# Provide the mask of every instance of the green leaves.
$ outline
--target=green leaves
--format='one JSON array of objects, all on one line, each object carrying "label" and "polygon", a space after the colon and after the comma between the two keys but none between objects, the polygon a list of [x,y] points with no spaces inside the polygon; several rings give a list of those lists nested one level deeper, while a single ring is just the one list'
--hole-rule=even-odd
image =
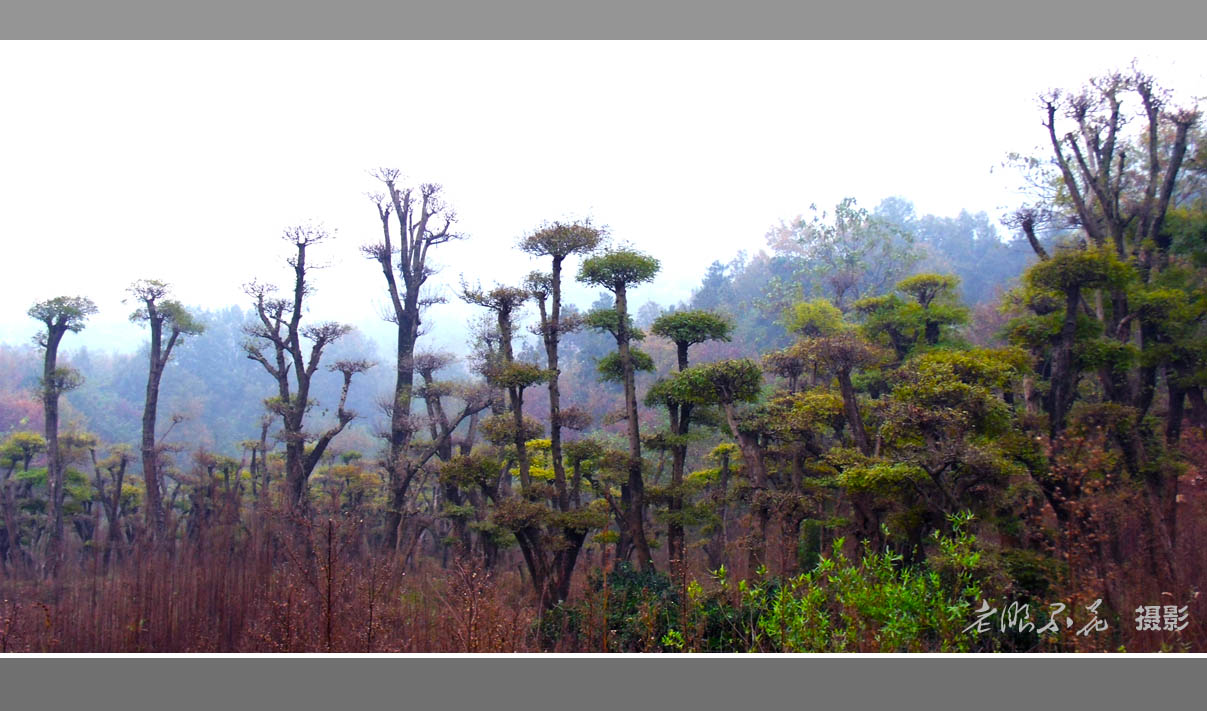
[{"label": "green leaves", "polygon": [[614,293],[629,286],[647,282],[653,279],[660,268],[660,261],[636,250],[622,248],[585,259],[581,265],[578,274],[578,280],[590,285],[602,287]]},{"label": "green leaves", "polygon": [[533,233],[520,240],[519,246],[522,251],[538,256],[550,256],[560,260],[572,254],[590,252],[596,248],[607,231],[593,226],[589,219],[579,222],[554,222],[543,225]]},{"label": "green leaves", "polygon": [[667,313],[657,318],[651,326],[651,331],[679,345],[689,346],[712,340],[729,341],[732,326],[728,320],[714,312],[703,310],[690,310]]},{"label": "green leaves", "polygon": [[[601,380],[605,382],[622,383],[624,378],[623,363],[619,353],[612,352],[599,359],[596,365]],[[643,351],[631,346],[629,350],[634,372],[654,372],[655,366],[652,357]]]},{"label": "green leaves", "polygon": [[795,304],[785,316],[786,325],[789,330],[808,337],[814,337],[835,335],[849,330],[850,326],[844,322],[842,312],[827,299],[817,299],[810,301],[805,301]]},{"label": "green leaves", "polygon": [[1039,262],[1025,273],[1024,281],[1029,286],[1063,293],[1071,288],[1094,288],[1110,286],[1122,286],[1135,275],[1130,266],[1120,261],[1108,249],[1059,249],[1049,259]]},{"label": "green leaves", "polygon": [[[611,308],[597,309],[588,312],[584,318],[584,325],[597,331],[609,333],[614,337],[618,337],[620,322],[620,317],[617,311]],[[644,332],[634,327],[630,316],[626,313],[626,331],[630,340],[639,341],[644,340],[645,336]]]},{"label": "green leaves", "polygon": [[757,399],[762,387],[762,372],[757,363],[750,359],[740,359],[697,365],[675,374],[659,390],[660,395],[682,403],[709,404],[751,402]]},{"label": "green leaves", "polygon": [[932,273],[923,273],[908,278],[897,283],[897,289],[908,294],[914,298],[916,302],[924,308],[929,307],[934,300],[941,295],[952,295],[960,282],[957,276],[951,275],[943,275]]},{"label": "green leaves", "polygon": [[552,373],[533,364],[516,361],[512,361],[492,370],[490,374],[492,382],[500,387],[525,389],[538,383],[545,382],[551,377]]},{"label": "green leaves", "polygon": [[91,300],[85,297],[72,297],[60,296],[49,300],[36,303],[27,312],[30,317],[43,322],[51,330],[62,329],[77,332],[83,329],[87,318],[97,312],[97,307]]},{"label": "green leaves", "polygon": [[[483,435],[487,440],[493,444],[501,446],[513,443],[516,438],[516,429],[513,416],[508,413],[488,416],[481,423]],[[544,425],[540,421],[524,416],[522,435],[525,441],[540,438],[544,433]]]}]

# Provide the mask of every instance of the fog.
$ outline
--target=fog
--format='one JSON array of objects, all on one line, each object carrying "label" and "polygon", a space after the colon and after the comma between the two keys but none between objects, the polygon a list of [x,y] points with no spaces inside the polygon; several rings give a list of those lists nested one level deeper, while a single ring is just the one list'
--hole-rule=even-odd
[{"label": "fog", "polygon": [[[1088,76],[1128,65],[1133,59],[1179,97],[1204,95],[1203,43],[567,43],[10,43],[0,46],[0,61],[12,68],[3,82],[7,108],[0,116],[0,225],[7,269],[0,285],[0,342],[27,342],[37,326],[24,312],[32,302],[62,294],[87,295],[101,308],[86,330],[64,345],[133,351],[145,335],[126,321],[125,287],[136,278],[165,279],[184,303],[209,308],[248,304],[240,286],[253,278],[284,283],[286,246],[278,237],[284,228],[304,221],[320,221],[339,236],[312,255],[329,266],[317,274],[311,317],[347,321],[387,344],[382,278],[357,247],[376,239],[381,227],[366,194],[378,188],[369,171],[378,166],[399,167],[410,182],[442,182],[466,239],[439,248],[432,287],[450,299],[429,312],[429,345],[463,350],[465,323],[475,311],[454,299],[458,279],[512,282],[535,266],[513,243],[545,219],[588,217],[663,262],[658,279],[634,294],[635,304],[686,300],[710,261],[761,248],[769,226],[850,195],[869,208],[889,195],[904,195],[921,213],[954,214],[963,209],[999,215],[1020,203],[1020,177],[1000,166],[1008,151],[1038,152],[1045,138],[1035,97],[1046,88],[1076,86]],[[586,307],[596,295],[574,284],[567,299]]]}]

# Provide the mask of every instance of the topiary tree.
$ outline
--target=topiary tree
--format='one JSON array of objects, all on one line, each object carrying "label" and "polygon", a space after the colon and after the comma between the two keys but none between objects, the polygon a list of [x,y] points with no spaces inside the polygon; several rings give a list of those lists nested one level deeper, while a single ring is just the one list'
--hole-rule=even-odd
[{"label": "topiary tree", "polygon": [[160,538],[164,531],[164,519],[162,501],[162,491],[159,473],[159,454],[156,445],[156,425],[160,383],[165,369],[173,350],[183,336],[202,334],[204,327],[177,301],[166,298],[169,292],[169,285],[157,280],[138,280],[129,287],[128,292],[140,305],[129,318],[136,323],[147,323],[150,330],[149,367],[142,420],[141,449],[146,506],[145,510],[147,530],[153,538]]},{"label": "topiary tree", "polygon": [[[692,404],[688,402],[679,402],[671,398],[666,398],[664,403],[668,410],[671,437],[672,471],[667,534],[668,554],[672,569],[681,572],[685,559],[684,530],[682,518],[683,504],[683,480],[687,449],[686,437],[690,423]],[[728,320],[713,312],[702,310],[675,311],[658,317],[651,326],[652,332],[669,340],[676,345],[678,370],[681,372],[688,368],[688,351],[691,346],[713,340],[729,341],[732,327]]]},{"label": "topiary tree", "polygon": [[34,304],[27,314],[42,323],[46,329],[35,337],[35,343],[44,351],[44,363],[41,384],[48,458],[48,484],[50,497],[52,525],[47,573],[51,575],[56,573],[61,560],[64,530],[63,505],[65,494],[64,468],[59,442],[59,401],[61,394],[82,385],[82,378],[75,369],[58,367],[58,352],[62,339],[67,332],[77,333],[83,329],[88,317],[98,312],[95,304],[87,297],[66,297],[62,296]]},{"label": "topiary tree", "polygon": [[752,512],[759,532],[753,536],[750,550],[749,571],[753,571],[763,564],[764,543],[770,513],[761,494],[768,486],[763,446],[756,432],[751,431],[740,421],[736,407],[738,403],[755,401],[759,397],[763,382],[761,369],[754,360],[740,359],[692,366],[675,374],[664,386],[665,397],[673,401],[698,405],[719,405],[725,413],[726,421],[733,436],[737,439],[751,485]]},{"label": "topiary tree", "polygon": [[634,371],[635,360],[631,352],[632,329],[627,303],[628,290],[632,287],[652,280],[660,268],[658,260],[632,249],[620,248],[584,260],[578,274],[578,281],[610,290],[615,296],[613,331],[620,361],[628,428],[629,450],[628,482],[622,488],[622,499],[628,524],[627,529],[628,541],[622,540],[618,548],[618,560],[626,555],[625,544],[634,546],[639,567],[643,570],[652,569],[652,559],[644,530],[644,485],[642,473],[641,443],[638,418]]}]

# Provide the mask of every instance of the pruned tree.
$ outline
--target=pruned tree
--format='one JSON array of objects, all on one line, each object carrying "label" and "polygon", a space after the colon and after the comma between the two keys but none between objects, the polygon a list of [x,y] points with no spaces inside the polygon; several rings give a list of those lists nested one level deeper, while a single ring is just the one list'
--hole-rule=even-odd
[{"label": "pruned tree", "polygon": [[134,323],[146,322],[150,330],[149,367],[142,421],[141,452],[144,482],[146,487],[145,502],[146,527],[149,534],[156,539],[162,537],[164,531],[163,496],[160,474],[159,454],[156,444],[156,425],[160,385],[164,371],[174,349],[183,336],[202,334],[204,327],[178,301],[167,299],[169,285],[157,280],[138,280],[127,289],[132,298],[139,302],[139,306],[130,318]]},{"label": "pruned tree", "polygon": [[[286,508],[295,513],[304,513],[307,505],[306,487],[308,479],[331,441],[357,416],[345,407],[352,376],[372,366],[366,361],[342,361],[329,368],[342,374],[343,384],[335,424],[314,438],[305,430],[306,414],[314,403],[310,396],[312,380],[319,368],[324,349],[350,331],[352,327],[332,322],[303,326],[304,298],[313,290],[307,279],[314,266],[307,263],[307,249],[330,238],[329,233],[318,227],[300,226],[285,230],[282,238],[297,251],[288,261],[294,272],[292,300],[273,298],[273,288],[254,281],[244,288],[252,298],[257,320],[246,328],[249,339],[243,344],[249,358],[261,364],[277,383],[277,395],[266,402],[270,410],[281,417],[286,454]],[[312,439],[314,444],[308,449],[306,445]]]},{"label": "pruned tree", "polygon": [[751,485],[750,500],[756,528],[751,540],[748,572],[752,573],[764,560],[763,547],[770,513],[762,492],[768,488],[765,448],[758,434],[743,425],[737,407],[740,403],[756,401],[759,396],[763,380],[762,370],[752,359],[740,359],[691,366],[677,373],[661,386],[666,400],[684,404],[721,406],[733,437],[737,440]]},{"label": "pruned tree", "polygon": [[[545,349],[550,413],[550,456],[554,475],[555,509],[564,514],[579,508],[577,479],[572,486],[567,480],[562,448],[563,414],[560,401],[560,343],[564,334],[572,333],[582,326],[581,318],[564,316],[562,308],[562,285],[565,260],[573,255],[582,255],[593,251],[605,236],[605,231],[587,222],[556,222],[545,225],[520,240],[520,248],[527,253],[550,260],[551,271],[547,273],[536,272],[527,279],[527,289],[537,303],[539,317],[537,329]],[[549,607],[567,598],[574,569],[587,532],[583,526],[562,526],[556,535],[560,540],[559,546],[541,546],[552,549],[553,560],[543,566],[551,570],[547,589],[537,591],[545,607]]]},{"label": "pruned tree", "polygon": [[104,560],[106,567],[116,555],[120,555],[123,547],[122,522],[129,499],[123,490],[125,483],[125,473],[131,458],[131,453],[128,445],[120,445],[110,448],[107,456],[97,457],[97,443],[94,439],[88,447],[94,474],[93,485],[107,521],[107,534],[104,549]]},{"label": "pruned tree", "polygon": [[584,260],[578,274],[578,281],[610,290],[615,297],[614,337],[616,341],[624,391],[629,447],[628,481],[622,488],[622,500],[627,518],[627,531],[636,552],[638,565],[642,570],[652,569],[652,557],[644,529],[645,503],[641,443],[637,407],[634,359],[631,351],[632,329],[627,300],[629,288],[652,280],[659,270],[659,260],[629,248],[618,248]]},{"label": "pruned tree", "polygon": [[528,290],[536,300],[540,318],[539,331],[546,352],[549,380],[551,453],[560,509],[567,510],[569,505],[564,464],[562,460],[561,415],[559,381],[559,345],[563,334],[572,332],[581,326],[579,319],[565,319],[562,313],[562,286],[564,261],[574,254],[587,254],[596,248],[605,234],[603,230],[595,227],[588,221],[568,223],[555,222],[545,225],[520,241],[520,248],[531,255],[550,258],[551,270],[547,275],[539,274],[529,279]]},{"label": "pruned tree", "polygon": [[424,308],[439,300],[422,296],[421,291],[433,271],[427,263],[430,248],[462,237],[452,229],[456,219],[455,213],[443,202],[441,185],[427,183],[414,188],[398,186],[400,171],[382,168],[373,174],[385,187],[385,193],[371,196],[376,206],[382,229],[382,241],[362,247],[362,252],[380,266],[385,279],[390,303],[387,319],[396,325],[396,374],[393,400],[389,407],[388,451],[385,462],[391,499],[386,519],[386,544],[396,548],[408,490],[417,467],[409,460],[410,444],[414,432],[410,418],[415,370],[413,360]]},{"label": "pruned tree", "polygon": [[44,358],[41,388],[48,459],[48,481],[52,518],[49,556],[46,572],[53,576],[57,571],[63,551],[64,524],[62,508],[65,496],[64,479],[64,467],[59,442],[59,398],[64,393],[82,385],[82,378],[76,370],[58,366],[58,352],[62,339],[67,332],[77,333],[84,328],[87,318],[97,312],[95,304],[87,297],[58,297],[34,304],[27,313],[45,326],[45,331],[35,335],[35,344],[43,350]]},{"label": "pruned tree", "polygon": [[[670,397],[666,402],[670,425],[672,461],[671,491],[667,529],[668,557],[672,570],[682,576],[685,560],[685,544],[683,518],[683,481],[687,450],[686,437],[689,429],[692,407],[690,402],[679,402]],[[671,312],[658,317],[651,326],[652,332],[669,340],[676,345],[678,372],[688,369],[688,355],[690,346],[713,340],[729,341],[732,327],[728,320],[712,312],[701,310]]]},{"label": "pruned tree", "polygon": [[34,458],[46,451],[47,441],[43,436],[30,432],[14,432],[8,436],[0,447],[0,497],[0,510],[5,528],[4,550],[0,550],[0,563],[8,566],[11,571],[21,573],[26,572],[30,561],[27,548],[22,544],[22,517],[18,507],[17,484],[14,480],[16,471],[28,472]]}]

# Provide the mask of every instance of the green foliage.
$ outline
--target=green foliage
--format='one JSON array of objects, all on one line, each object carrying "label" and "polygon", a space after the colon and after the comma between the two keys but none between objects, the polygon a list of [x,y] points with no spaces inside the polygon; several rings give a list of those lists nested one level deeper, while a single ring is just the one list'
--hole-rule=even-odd
[{"label": "green foliage", "polygon": [[897,284],[896,289],[912,296],[918,304],[924,308],[929,307],[934,300],[942,295],[953,296],[959,284],[959,278],[953,275],[943,275],[931,273],[923,273],[906,278]]},{"label": "green foliage", "polygon": [[688,346],[712,340],[730,341],[732,324],[722,316],[714,312],[698,309],[694,310],[671,312],[658,317],[651,326],[652,332],[680,345]]},{"label": "green foliage", "polygon": [[61,329],[74,332],[78,332],[82,330],[88,317],[97,313],[97,307],[91,300],[85,297],[72,297],[60,296],[49,300],[36,303],[27,312],[30,317],[46,324],[48,329],[56,330]]},{"label": "green foliage", "polygon": [[590,219],[578,222],[563,222],[557,221],[543,225],[531,234],[519,240],[519,248],[526,252],[538,256],[551,256],[558,259],[564,258],[570,254],[590,252],[598,246],[607,231],[592,225]]},{"label": "green foliage", "polygon": [[795,304],[785,316],[785,322],[788,330],[809,337],[837,335],[851,328],[845,323],[842,312],[827,299],[816,299],[811,301],[805,301]]},{"label": "green foliage", "polygon": [[768,402],[769,429],[777,434],[778,438],[784,441],[800,441],[809,433],[821,430],[838,430],[846,420],[841,396],[832,390],[812,389],[807,391],[779,394]]},{"label": "green foliage", "polygon": [[513,532],[522,530],[539,528],[548,522],[552,512],[549,508],[538,502],[523,498],[514,497],[502,500],[495,506],[490,519],[499,527]]},{"label": "green foliage", "polygon": [[959,281],[955,276],[924,273],[906,279],[897,284],[897,290],[909,296],[911,300],[904,300],[894,294],[865,298],[854,303],[855,311],[861,315],[863,332],[870,340],[893,348],[899,360],[920,349],[944,345],[953,345],[951,333],[954,327],[966,324],[969,317],[967,309],[958,303],[954,294]]},{"label": "green foliage", "polygon": [[502,464],[493,458],[475,454],[469,455],[455,455],[440,466],[439,475],[441,483],[454,485],[462,489],[476,488],[483,485],[487,485],[498,478]]},{"label": "green foliage", "polygon": [[166,325],[169,331],[182,335],[198,335],[204,332],[205,326],[178,301],[164,298],[170,289],[166,283],[156,280],[138,280],[127,290],[137,300],[143,302],[130,316],[131,321],[137,323],[149,321],[152,317],[152,310],[161,324]]},{"label": "green foliage", "polygon": [[55,394],[62,393],[77,389],[84,384],[84,377],[78,370],[68,367],[58,367],[53,370],[48,378],[42,378],[39,383],[44,391]]},{"label": "green foliage", "polygon": [[[565,636],[578,638],[592,631],[591,627],[598,623],[607,629],[607,650],[614,652],[641,652],[674,651],[674,647],[662,641],[679,617],[680,600],[670,579],[664,574],[654,571],[639,571],[627,561],[621,561],[606,576],[594,571],[589,577],[588,586],[591,591],[591,601],[563,602],[544,615],[538,622],[541,635],[547,640]],[[595,622],[602,615],[603,619]]]},{"label": "green foliage", "polygon": [[[618,337],[620,320],[619,314],[613,307],[604,309],[595,309],[587,313],[584,319],[584,324],[588,327],[597,331],[609,333],[614,337]],[[634,326],[631,316],[626,313],[626,331],[630,341],[639,341],[644,340],[645,336],[644,332]]]},{"label": "green foliage", "polygon": [[8,436],[0,446],[0,468],[15,468],[20,465],[24,470],[34,457],[46,451],[47,444],[45,439],[42,435],[31,432],[14,432]]},{"label": "green foliage", "polygon": [[622,248],[607,251],[602,254],[584,259],[578,273],[578,280],[590,285],[602,287],[615,293],[619,290],[652,280],[660,268],[659,260],[632,249]]},{"label": "green foliage", "polygon": [[932,538],[938,552],[933,559],[921,565],[904,565],[901,556],[889,552],[875,553],[865,543],[860,561],[850,561],[842,551],[844,540],[835,540],[830,556],[821,559],[810,572],[788,579],[740,580],[732,594],[725,570],[717,571],[718,592],[706,596],[698,586],[689,589],[686,629],[667,630],[662,643],[679,651],[716,651],[737,649],[764,652],[871,652],[970,651],[978,641],[965,631],[972,607],[983,593],[977,581],[985,568],[974,537],[966,532],[967,516],[952,521],[954,534]]},{"label": "green foliage", "polygon": [[562,451],[566,462],[573,466],[601,457],[604,451],[602,446],[596,439],[585,438],[563,443]]},{"label": "green foliage", "polygon": [[665,396],[682,403],[707,404],[750,402],[757,398],[762,389],[762,372],[757,363],[749,359],[739,359],[696,365],[675,374],[665,387]]},{"label": "green foliage", "polygon": [[525,389],[539,383],[545,382],[551,377],[552,373],[533,364],[517,361],[513,361],[491,370],[491,382],[500,387]]},{"label": "green foliage", "polygon": [[1034,265],[1024,274],[1024,281],[1029,287],[1064,293],[1069,288],[1089,288],[1109,286],[1121,286],[1135,275],[1130,266],[1122,262],[1108,249],[1057,249],[1050,258]]},{"label": "green foliage", "polygon": [[[492,415],[482,420],[480,426],[484,437],[493,444],[502,446],[513,443],[516,435],[514,420],[511,414],[505,413],[497,415]],[[523,419],[523,430],[522,435],[525,441],[541,437],[544,433],[544,424],[537,420],[526,416]]]},{"label": "green foliage", "polygon": [[[623,382],[624,376],[623,364],[619,353],[613,352],[598,360],[596,366],[601,381],[617,383]],[[654,372],[655,366],[652,357],[643,351],[631,346],[629,350],[634,372]]]},{"label": "green foliage", "polygon": [[801,217],[772,231],[768,237],[769,244],[776,253],[792,259],[795,263],[795,281],[813,283],[815,292],[825,289],[836,305],[844,308],[851,301],[881,293],[907,273],[919,255],[912,235],[898,224],[857,206],[854,198],[846,198],[836,205],[832,215],[815,211],[810,221]]}]

